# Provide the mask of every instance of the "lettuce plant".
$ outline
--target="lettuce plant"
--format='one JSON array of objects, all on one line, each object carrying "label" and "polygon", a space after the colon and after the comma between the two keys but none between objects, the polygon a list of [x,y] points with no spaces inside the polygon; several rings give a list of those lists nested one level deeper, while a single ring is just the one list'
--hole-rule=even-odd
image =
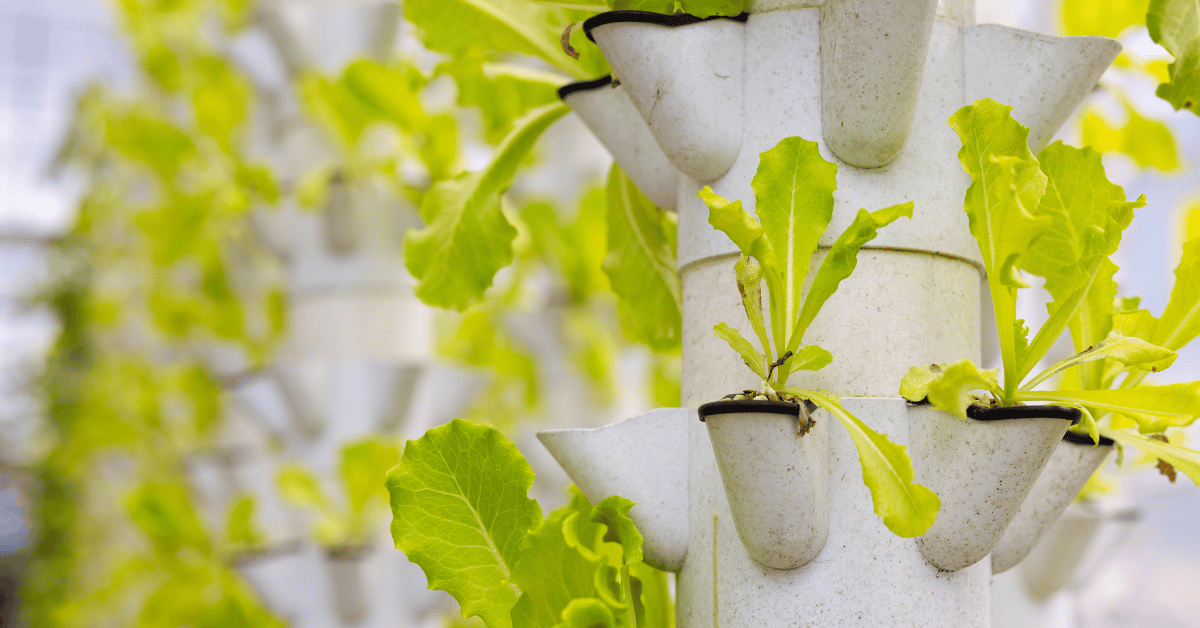
[{"label": "lettuce plant", "polygon": [[[1126,201],[1123,189],[1107,180],[1097,152],[1054,143],[1035,158],[1026,146],[1028,130],[1011,117],[1011,108],[986,98],[962,108],[948,121],[964,143],[958,157],[972,180],[964,204],[972,234],[979,244],[995,314],[1003,369],[983,370],[970,361],[913,367],[902,382],[900,394],[913,402],[927,400],[940,409],[965,418],[969,404],[1005,407],[1043,401],[1084,411],[1079,428],[1098,440],[1097,416],[1113,414],[1131,418],[1147,434],[1190,424],[1200,413],[1200,382],[1150,386],[1139,385],[1146,373],[1169,368],[1187,328],[1194,337],[1197,323],[1190,319],[1198,305],[1194,287],[1176,285],[1163,334],[1153,331],[1145,314],[1113,318],[1113,274],[1117,269],[1108,257],[1116,251],[1123,231],[1146,200]],[[1023,320],[1016,319],[1017,290],[1028,287],[1021,270],[1041,276],[1051,297],[1048,320],[1031,338]],[[1035,372],[1054,342],[1069,329],[1078,353]],[[1104,433],[1157,454],[1170,445],[1105,428]],[[1042,384],[1060,381],[1064,373],[1076,374],[1079,382],[1052,390],[1038,389]],[[1120,374],[1127,373],[1121,385],[1112,387]]]},{"label": "lettuce plant", "polygon": [[322,488],[319,478],[309,469],[297,463],[285,466],[277,473],[276,482],[282,496],[287,502],[319,513],[315,534],[319,543],[332,551],[351,550],[366,544],[377,529],[386,507],[382,488],[378,481],[400,459],[397,443],[381,438],[368,438],[345,446],[342,451],[340,471],[345,495],[344,504],[340,505],[330,498]]},{"label": "lettuce plant", "polygon": [[674,624],[666,574],[642,563],[642,537],[627,514],[634,503],[614,495],[594,506],[575,489],[570,504],[544,517],[537,501],[527,496],[535,474],[514,445],[495,429],[456,419],[407,443],[400,463],[387,474],[393,516],[392,535],[396,546],[424,571],[431,589],[447,590],[459,603],[463,617],[478,616],[490,628],[665,628]]},{"label": "lettuce plant", "polygon": [[[865,484],[870,488],[876,512],[892,532],[907,537],[922,535],[935,520],[940,501],[931,491],[913,481],[912,463],[903,446],[896,445],[848,412],[834,393],[789,387],[788,380],[793,371],[818,370],[831,363],[832,355],[820,346],[803,344],[804,334],[830,296],[855,269],[858,251],[884,227],[902,216],[911,218],[912,202],[871,212],[861,209],[852,224],[841,234],[822,261],[806,294],[801,290],[820,239],[832,217],[837,166],[821,158],[816,143],[791,136],[763,154],[753,182],[757,220],[744,210],[740,201],[728,201],[706,187],[698,193],[709,207],[712,226],[728,235],[741,251],[735,270],[744,308],[762,350],[758,350],[736,330],[721,322],[713,332],[728,343],[762,381],[761,388],[731,398],[809,401],[830,412],[849,433],[858,450]],[[768,308],[762,309],[762,285],[766,283]]]}]

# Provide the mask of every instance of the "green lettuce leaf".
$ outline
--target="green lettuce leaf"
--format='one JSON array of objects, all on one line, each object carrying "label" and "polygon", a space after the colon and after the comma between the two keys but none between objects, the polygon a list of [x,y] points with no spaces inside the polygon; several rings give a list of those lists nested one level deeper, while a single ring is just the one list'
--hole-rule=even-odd
[{"label": "green lettuce leaf", "polygon": [[482,56],[457,58],[441,64],[435,70],[435,74],[449,74],[457,85],[457,102],[460,107],[477,107],[483,118],[486,139],[490,142],[498,142],[511,127],[514,121],[531,109],[558,101],[557,90],[564,82],[561,75],[510,63],[488,63]]},{"label": "green lettuce leaf", "polygon": [[760,163],[752,182],[756,200],[755,212],[759,218],[763,233],[774,249],[776,259],[773,265],[763,264],[764,273],[778,272],[782,294],[772,294],[772,301],[780,301],[778,313],[772,310],[772,320],[777,346],[786,346],[786,340],[791,338],[800,314],[803,286],[813,254],[817,250],[819,239],[832,217],[833,192],[836,188],[836,164],[825,161],[819,154],[817,143],[789,136],[773,148],[760,154]]},{"label": "green lettuce leaf", "polygon": [[833,361],[833,357],[827,350],[815,345],[808,345],[798,349],[788,360],[785,364],[789,371],[793,371],[808,370],[815,371],[825,367]]},{"label": "green lettuce leaf", "polygon": [[464,617],[478,616],[491,628],[511,627],[511,613],[521,591],[514,579],[514,568],[522,556],[523,539],[541,523],[542,515],[537,502],[526,496],[535,476],[515,446],[494,429],[457,419],[428,431],[420,439],[407,443],[399,465],[390,471],[387,480],[393,514],[392,535],[397,547],[425,572],[430,588],[448,591],[459,602]]},{"label": "green lettuce leaf", "polygon": [[949,119],[950,125],[962,141],[963,147],[958,153],[961,164],[972,180],[964,202],[971,232],[979,245],[992,298],[1006,380],[1005,390],[1015,391],[1019,384],[1016,339],[1008,322],[1016,320],[1016,290],[1024,285],[1016,269],[1021,258],[1029,249],[1031,242],[1049,228],[1049,217],[1033,217],[1029,212],[1037,206],[1045,190],[1046,178],[1027,146],[1028,129],[1011,117],[1011,108],[989,99],[983,99],[962,108]]},{"label": "green lettuce leaf", "polygon": [[1167,443],[1133,432],[1108,428],[1100,428],[1100,434],[1108,437],[1124,445],[1134,447],[1169,463],[1177,470],[1188,476],[1196,485],[1200,487],[1200,452],[1180,446]]},{"label": "green lettuce leaf", "polygon": [[321,512],[330,512],[333,508],[332,502],[323,489],[320,480],[313,471],[298,463],[290,463],[280,467],[276,475],[276,486],[284,500],[294,505],[308,508]]},{"label": "green lettuce leaf", "polygon": [[388,471],[399,462],[399,448],[397,444],[384,439],[369,439],[346,446],[342,451],[341,472],[347,495],[348,504],[353,513],[362,513],[373,496],[386,495],[384,484]]},{"label": "green lettuce leaf", "polygon": [[1150,0],[1146,21],[1152,40],[1167,49],[1175,58],[1168,68],[1170,82],[1159,85],[1157,95],[1170,103],[1177,110],[1186,109],[1200,116],[1200,0]]},{"label": "green lettuce leaf", "polygon": [[1132,311],[1118,312],[1113,313],[1113,331],[1129,337],[1136,337],[1148,341],[1152,341],[1156,334],[1158,319],[1145,309],[1137,309]]},{"label": "green lettuce leaf", "polygon": [[1184,244],[1182,261],[1175,271],[1176,279],[1168,304],[1159,318],[1154,337],[1154,343],[1170,349],[1180,349],[1200,334],[1200,237]]},{"label": "green lettuce leaf", "polygon": [[1064,402],[1077,403],[1096,409],[1105,410],[1129,417],[1136,421],[1143,433],[1163,432],[1169,427],[1181,427],[1189,425],[1200,416],[1200,381],[1195,382],[1153,386],[1141,386],[1125,389],[1054,391],[1033,391],[1018,393],[1017,400]]},{"label": "green lettuce leaf", "polygon": [[632,340],[646,344],[656,351],[673,350],[679,346],[681,330],[681,283],[676,267],[675,224],[669,214],[657,208],[644,196],[615,163],[610,172],[608,186],[608,253],[603,262],[603,269],[618,297],[618,312],[626,335]]},{"label": "green lettuce leaf", "polygon": [[[1102,152],[1121,152],[1133,159],[1141,168],[1153,167],[1166,172],[1175,171],[1179,166],[1178,148],[1170,127],[1159,121],[1146,118],[1127,102],[1123,102],[1128,118],[1126,123],[1119,127],[1111,124],[1095,109],[1088,109],[1081,120],[1081,143]],[[1085,4],[1082,2],[1075,2],[1071,4]]]},{"label": "green lettuce leaf", "polygon": [[919,403],[926,400],[928,396],[929,386],[940,377],[946,364],[929,364],[931,365],[913,366],[902,379],[899,394],[908,401],[915,403]]},{"label": "green lettuce leaf", "polygon": [[701,17],[708,17],[716,15],[729,16],[735,16],[747,10],[748,0],[680,0],[682,12]]},{"label": "green lettuce leaf", "polygon": [[1103,36],[1117,38],[1127,27],[1140,25],[1145,21],[1147,0],[1110,0],[1103,3],[1099,3],[1082,0],[1067,0],[1058,4],[1060,23],[1064,34],[1076,36],[1084,35]]},{"label": "green lettuce leaf", "polygon": [[863,474],[863,482],[870,489],[875,511],[889,529],[898,536],[908,538],[923,535],[934,522],[940,505],[940,500],[932,491],[914,482],[912,465],[905,446],[894,444],[887,437],[872,430],[840,405],[838,398],[826,393],[784,387],[783,391],[812,401],[838,419],[851,437],[858,451]]},{"label": "green lettuce leaf", "polygon": [[[740,200],[730,201],[714,193],[708,185],[698,191],[698,196],[705,202],[709,209],[709,223],[716,229],[725,233],[743,254],[758,261],[765,278],[778,272],[775,253],[769,241],[763,235],[763,228],[755,218],[745,211]],[[775,273],[768,273],[766,269],[774,269]]]},{"label": "green lettuce leaf", "polygon": [[1132,209],[1146,205],[1144,198],[1131,204],[1126,202],[1124,190],[1107,179],[1099,152],[1090,148],[1076,148],[1056,141],[1038,155],[1041,171],[1046,175],[1046,188],[1033,216],[1047,218],[1049,228],[1032,241],[1021,261],[1022,268],[1046,279],[1046,288],[1057,301],[1063,299],[1088,282],[1094,257],[1110,255],[1117,250],[1123,231],[1133,219]]},{"label": "green lettuce leaf", "polygon": [[192,504],[186,488],[179,484],[151,483],[140,487],[128,497],[126,504],[129,515],[133,522],[154,541],[155,545],[170,553],[176,552],[182,547],[187,547],[206,554],[210,548],[208,536]]},{"label": "green lettuce leaf", "polygon": [[426,196],[421,207],[421,214],[427,225],[423,230],[407,232],[404,239],[404,257],[407,268],[418,281],[415,292],[425,302],[436,306],[463,310],[482,299],[496,272],[511,262],[513,257],[512,241],[518,233],[501,211],[501,196],[510,184],[518,167],[543,132],[570,109],[562,104],[552,104],[533,110],[518,122],[483,170],[436,184]]},{"label": "green lettuce leaf", "polygon": [[963,360],[942,366],[942,373],[934,380],[928,384],[928,399],[935,407],[965,419],[967,407],[974,402],[971,392],[977,390],[986,390],[998,396],[1002,394],[997,378],[997,369],[981,370],[969,360]]},{"label": "green lettuce leaf", "polygon": [[369,60],[358,60],[347,66],[340,82],[348,93],[354,95],[371,120],[382,119],[390,121],[407,134],[422,131],[428,119],[419,100],[411,80],[399,71]]},{"label": "green lettuce leaf", "polygon": [[612,10],[635,10],[667,14],[674,13],[679,0],[609,0],[608,5]]},{"label": "green lettuce leaf", "polygon": [[[1113,277],[1119,268],[1107,257],[1102,257],[1095,278],[1078,310],[1069,323],[1069,327],[1077,352],[1087,347],[1092,347],[1110,336],[1113,329],[1113,318],[1117,295],[1117,285]],[[1103,361],[1097,361],[1091,363],[1080,371],[1085,383],[1082,388],[1104,388],[1104,374],[1111,365]]]},{"label": "green lettuce leaf", "polygon": [[835,293],[840,282],[850,276],[857,264],[857,255],[863,246],[875,238],[879,230],[901,217],[912,218],[913,202],[908,202],[872,212],[860,209],[854,221],[839,237],[831,247],[819,268],[805,299],[796,325],[790,338],[787,349],[793,351],[798,347],[807,328],[828,299]]},{"label": "green lettuce leaf", "polygon": [[[641,559],[641,537],[627,520],[625,513],[633,504],[619,498],[595,509],[582,494],[573,488],[573,499],[569,505],[553,512],[542,525],[526,536],[522,543],[521,556],[514,569],[513,581],[524,591],[511,613],[513,628],[555,627],[564,619],[564,613],[574,600],[598,599],[614,616],[619,626],[629,624],[620,620],[620,615],[629,615],[630,605],[623,603],[621,589],[627,584],[618,581],[629,573],[620,569],[625,557]],[[623,547],[618,540],[631,543],[631,547]],[[616,529],[610,528],[606,522],[616,523]]]},{"label": "green lettuce leaf", "polygon": [[1105,340],[1069,358],[1056,363],[1022,386],[1022,390],[1030,390],[1043,381],[1070,368],[1075,367],[1091,362],[1111,359],[1128,367],[1139,366],[1152,371],[1162,370],[1169,367],[1177,357],[1176,352],[1154,345],[1139,338],[1122,336],[1118,333],[1114,333]]},{"label": "green lettuce leaf", "polygon": [[713,331],[715,336],[724,340],[740,355],[747,366],[764,381],[767,379],[766,362],[766,356],[757,350],[735,329],[722,322],[713,327]]},{"label": "green lettuce leaf", "polygon": [[549,11],[531,3],[518,0],[409,0],[404,3],[405,18],[417,27],[426,48],[456,57],[486,54],[496,51],[524,53],[535,56],[574,75],[575,66],[559,46],[560,33],[553,23]]},{"label": "green lettuce leaf", "polygon": [[742,254],[734,266],[736,280],[746,315],[759,340],[764,353],[770,353],[771,347],[763,316],[761,287],[764,276],[761,266],[755,259]]},{"label": "green lettuce leaf", "polygon": [[554,625],[553,628],[617,628],[617,623],[611,609],[602,600],[595,598],[577,598],[570,601],[561,613],[561,622]]}]

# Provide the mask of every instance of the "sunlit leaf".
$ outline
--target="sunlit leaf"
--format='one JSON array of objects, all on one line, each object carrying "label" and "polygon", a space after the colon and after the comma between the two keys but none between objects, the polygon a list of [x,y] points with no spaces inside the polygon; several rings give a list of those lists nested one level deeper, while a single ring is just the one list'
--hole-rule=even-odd
[{"label": "sunlit leaf", "polygon": [[607,189],[608,202],[607,225],[608,253],[602,265],[618,298],[618,312],[626,335],[632,340],[643,343],[658,351],[668,351],[678,347],[680,340],[681,284],[677,270],[673,218],[653,205],[615,164],[610,171]]},{"label": "sunlit leaf", "polygon": [[876,432],[841,406],[837,397],[821,392],[788,389],[784,391],[812,401],[835,417],[848,432],[857,449],[862,470],[864,484],[870,489],[875,512],[893,533],[902,537],[915,537],[925,533],[934,522],[940,507],[940,500],[932,491],[915,482],[911,460],[904,446],[893,443],[884,435]]},{"label": "sunlit leaf", "polygon": [[387,484],[393,512],[392,535],[397,547],[424,571],[430,588],[447,591],[459,602],[464,617],[479,616],[491,628],[512,626],[510,614],[521,592],[512,571],[521,559],[523,539],[542,522],[539,504],[527,496],[535,475],[514,445],[494,429],[456,419],[445,425],[429,430],[420,439],[407,443],[399,465],[388,474]]},{"label": "sunlit leaf", "polygon": [[569,110],[565,105],[555,104],[533,110],[518,123],[483,170],[438,183],[426,196],[420,212],[428,225],[422,230],[408,232],[404,239],[404,255],[407,268],[418,281],[415,292],[426,303],[461,311],[482,299],[496,272],[511,262],[513,255],[512,242],[517,232],[501,211],[500,197],[509,186],[521,161],[547,127]]},{"label": "sunlit leaf", "polygon": [[1171,82],[1160,84],[1157,90],[1158,96],[1169,102],[1177,110],[1188,110],[1200,117],[1200,0],[1150,0],[1146,18],[1146,23],[1153,41],[1161,45],[1176,58],[1168,68]]},{"label": "sunlit leaf", "polygon": [[1118,151],[1127,155],[1143,168],[1152,167],[1168,172],[1176,170],[1179,164],[1177,147],[1174,136],[1169,127],[1159,121],[1145,118],[1126,101],[1125,108],[1129,118],[1123,126],[1111,125],[1095,108],[1088,108],[1081,121],[1082,143],[1102,152]]}]

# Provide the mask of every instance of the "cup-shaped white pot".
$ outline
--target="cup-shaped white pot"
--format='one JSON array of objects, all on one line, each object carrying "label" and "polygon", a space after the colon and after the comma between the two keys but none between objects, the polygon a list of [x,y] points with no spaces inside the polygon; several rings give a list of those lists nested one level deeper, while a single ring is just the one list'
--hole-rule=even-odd
[{"label": "cup-shaped white pot", "polygon": [[661,148],[678,170],[701,183],[714,181],[729,170],[740,152],[743,139],[743,98],[745,15],[733,18],[717,17],[704,19],[689,15],[666,15],[641,11],[610,11],[588,18],[583,27],[589,38],[597,43]]},{"label": "cup-shaped white pot", "polygon": [[829,531],[829,417],[824,414],[810,418],[808,409],[796,404],[770,401],[736,401],[728,400],[703,404],[699,409],[699,416],[706,424],[738,535],[747,552],[756,562],[774,569],[795,569],[814,559],[824,547]]},{"label": "cup-shaped white pot", "polygon": [[360,623],[370,611],[370,601],[367,589],[369,578],[367,572],[370,549],[366,547],[346,547],[327,550],[325,562],[335,608],[338,616],[343,623],[352,625]]},{"label": "cup-shaped white pot", "polygon": [[1113,440],[1101,436],[1098,445],[1087,435],[1068,431],[1059,443],[1042,473],[992,553],[992,573],[1001,573],[1021,563],[1046,532],[1068,507],[1091,476],[1104,462],[1113,449]]},{"label": "cup-shaped white pot", "polygon": [[631,100],[625,87],[609,75],[592,81],[572,83],[559,88],[558,95],[580,118],[641,192],[659,208],[675,210],[680,174],[665,155]]},{"label": "cup-shaped white pot", "polygon": [[946,571],[953,571],[975,564],[992,551],[1017,513],[1068,428],[1079,420],[1079,410],[1057,406],[1023,406],[1007,408],[969,407],[967,419],[962,419],[925,404],[910,407],[910,448],[916,481],[932,490],[942,502],[935,524],[916,541],[922,553],[932,565]]}]

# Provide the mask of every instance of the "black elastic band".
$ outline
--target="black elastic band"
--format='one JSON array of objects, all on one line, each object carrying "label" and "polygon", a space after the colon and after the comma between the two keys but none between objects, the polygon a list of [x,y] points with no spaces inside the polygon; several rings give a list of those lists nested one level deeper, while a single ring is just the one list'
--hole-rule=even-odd
[{"label": "black elastic band", "polygon": [[585,91],[610,85],[612,82],[612,75],[607,75],[596,79],[585,81],[570,83],[561,87],[557,91],[560,100],[565,100],[566,96],[576,92]]},{"label": "black elastic band", "polygon": [[597,14],[585,20],[582,28],[589,40],[594,41],[591,31],[595,28],[606,24],[626,22],[644,23],[669,27],[685,26],[711,20],[724,19],[743,23],[747,21],[749,14],[745,13],[735,16],[714,16],[703,18],[688,14],[664,14],[646,11],[626,10],[617,10]]}]

